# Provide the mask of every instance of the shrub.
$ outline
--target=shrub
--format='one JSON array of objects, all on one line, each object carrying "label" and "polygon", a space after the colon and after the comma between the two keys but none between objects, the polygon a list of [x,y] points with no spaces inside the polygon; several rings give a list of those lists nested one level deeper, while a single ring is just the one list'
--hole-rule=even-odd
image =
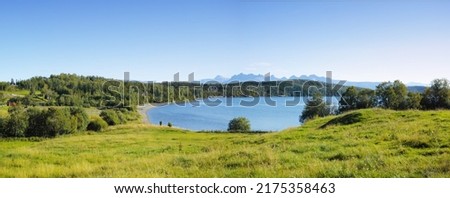
[{"label": "shrub", "polygon": [[121,113],[123,117],[123,123],[125,123],[129,121],[134,121],[140,119],[140,114],[134,109],[136,108],[131,108],[125,107],[127,108],[120,108],[118,112],[118,113],[119,119],[121,115],[119,115],[119,113]]},{"label": "shrub", "polygon": [[70,109],[70,113],[76,120],[76,127],[78,131],[85,131],[89,122],[89,118],[86,112],[83,108],[77,107],[71,107]]},{"label": "shrub", "polygon": [[105,120],[108,124],[109,125],[113,125],[124,124],[128,122],[129,121],[137,120],[140,118],[140,114],[137,112],[128,110],[127,108],[122,108],[118,109],[111,109],[105,110],[101,112],[100,117]]},{"label": "shrub", "polygon": [[102,118],[98,117],[94,118],[89,122],[89,123],[87,127],[87,130],[93,131],[97,131],[97,132],[105,130],[108,126],[108,122],[107,124]]},{"label": "shrub", "polygon": [[23,137],[25,134],[25,130],[27,129],[28,125],[26,114],[22,111],[23,112],[18,112],[10,113],[10,115],[6,121],[3,128],[4,128],[3,136],[8,137]]},{"label": "shrub", "polygon": [[116,111],[117,116],[119,120],[119,124],[124,124],[128,121],[126,115],[121,111]]},{"label": "shrub", "polygon": [[47,110],[42,110],[35,108],[31,108],[26,111],[28,118],[28,126],[25,132],[25,136],[30,137],[54,137],[58,135],[67,134],[72,133],[78,130],[81,131],[87,130],[86,129],[88,122],[87,114],[85,113],[84,109],[78,108],[50,108]]},{"label": "shrub", "polygon": [[171,122],[168,122],[168,127],[172,127],[173,126]]},{"label": "shrub", "polygon": [[4,126],[3,128],[5,121],[5,119],[1,117],[0,118],[0,138],[3,137],[4,131]]},{"label": "shrub", "polygon": [[9,111],[9,115],[4,124],[3,129],[3,136],[8,137],[23,137],[28,126],[27,116],[23,108],[19,107],[13,107],[8,110]]},{"label": "shrub", "polygon": [[238,117],[231,120],[228,125],[228,131],[232,132],[236,132],[249,131],[250,129],[250,123],[248,119],[244,117]]},{"label": "shrub", "polygon": [[27,137],[31,137],[35,136],[42,137],[50,136],[47,132],[46,123],[45,125],[47,118],[47,111],[45,111],[35,108],[31,108],[27,110],[28,118],[28,127],[26,131],[25,132],[25,136]]},{"label": "shrub", "polygon": [[49,136],[53,137],[57,135],[67,134],[72,133],[76,131],[77,125],[77,120],[73,117],[70,115],[70,111],[69,110],[65,108],[61,109],[53,108],[49,108],[47,114],[46,125],[47,131]]},{"label": "shrub", "polygon": [[100,117],[109,125],[116,125],[121,124],[121,122],[116,112],[116,111],[109,109],[110,110],[105,110],[100,113]]}]

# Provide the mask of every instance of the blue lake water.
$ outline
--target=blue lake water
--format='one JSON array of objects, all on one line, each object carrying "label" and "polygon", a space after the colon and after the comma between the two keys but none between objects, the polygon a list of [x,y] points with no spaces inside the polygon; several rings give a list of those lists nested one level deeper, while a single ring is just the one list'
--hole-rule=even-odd
[{"label": "blue lake water", "polygon": [[242,116],[250,119],[251,129],[253,130],[276,131],[300,125],[299,117],[304,107],[304,103],[303,98],[297,97],[280,97],[240,98],[211,98],[205,101],[202,100],[195,104],[173,104],[156,107],[148,111],[150,122],[157,125],[161,120],[165,126],[169,121],[176,127],[194,130],[227,130],[229,121],[236,117]]}]

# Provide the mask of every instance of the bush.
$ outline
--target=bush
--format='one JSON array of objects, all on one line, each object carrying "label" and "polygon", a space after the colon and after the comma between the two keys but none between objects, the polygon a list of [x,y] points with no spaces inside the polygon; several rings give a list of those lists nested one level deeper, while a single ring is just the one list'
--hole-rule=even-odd
[{"label": "bush", "polygon": [[109,126],[121,124],[121,121],[118,116],[116,112],[117,111],[111,110],[105,110],[100,113],[100,116]]},{"label": "bush", "polygon": [[108,122],[107,124],[102,118],[98,117],[97,117],[93,119],[89,122],[89,123],[87,127],[87,130],[93,131],[97,131],[97,132],[105,130],[108,126]]},{"label": "bush", "polygon": [[27,110],[28,118],[28,127],[26,131],[25,132],[25,136],[27,137],[31,137],[35,136],[40,137],[46,137],[50,136],[47,132],[46,119],[47,121],[47,111],[45,111],[35,108],[31,108]]},{"label": "bush", "polygon": [[2,127],[3,129],[3,136],[6,137],[23,137],[28,126],[28,119],[26,114],[22,107],[13,107],[8,110],[9,111],[9,115]]},{"label": "bush", "polygon": [[233,132],[237,132],[250,131],[250,122],[247,118],[243,117],[239,117],[232,119],[229,123],[228,127],[228,131]]},{"label": "bush", "polygon": [[25,136],[30,137],[54,137],[58,135],[67,134],[72,133],[76,131],[83,131],[87,129],[88,119],[87,115],[83,109],[79,108],[50,108],[47,110],[42,110],[35,108],[31,108],[27,110],[28,118],[28,127],[25,132]]},{"label": "bush", "polygon": [[5,121],[5,119],[1,117],[0,118],[0,138],[3,137],[4,131],[4,126],[3,128]]},{"label": "bush", "polygon": [[48,134],[51,137],[58,135],[73,133],[75,130],[76,132],[77,124],[77,120],[73,117],[70,114],[70,113],[69,109],[63,108],[65,109],[49,108],[47,113],[46,126]]},{"label": "bush", "polygon": [[[121,111],[117,111],[118,113],[119,118],[121,117],[119,116],[123,116],[124,117],[120,119],[124,121],[122,122],[125,123],[129,121],[133,121],[141,119],[140,118],[140,114],[134,109],[136,108],[130,108],[126,107],[128,108],[122,108],[118,109]],[[121,113],[122,115],[120,115]]]},{"label": "bush", "polygon": [[171,122],[168,122],[168,127],[172,127],[173,126]]},{"label": "bush", "polygon": [[116,111],[117,116],[119,120],[119,124],[125,124],[128,120],[125,114],[121,111]]},{"label": "bush", "polygon": [[76,127],[78,131],[85,131],[89,123],[89,118],[86,112],[83,108],[77,107],[71,107],[70,109],[70,113],[76,120]]},{"label": "bush", "polygon": [[137,112],[128,110],[127,108],[121,108],[119,109],[111,109],[105,110],[101,112],[100,117],[108,123],[108,125],[113,125],[124,124],[128,122],[129,121],[137,120],[140,118],[140,114]]},{"label": "bush", "polygon": [[50,108],[47,110],[42,110],[38,108],[29,108],[25,111],[22,107],[18,106],[16,107],[12,107],[8,110],[9,116],[5,119],[0,120],[0,136],[9,137],[54,137],[58,135],[73,133],[78,130],[81,131],[85,131],[88,124],[88,118],[86,112],[81,108]]}]

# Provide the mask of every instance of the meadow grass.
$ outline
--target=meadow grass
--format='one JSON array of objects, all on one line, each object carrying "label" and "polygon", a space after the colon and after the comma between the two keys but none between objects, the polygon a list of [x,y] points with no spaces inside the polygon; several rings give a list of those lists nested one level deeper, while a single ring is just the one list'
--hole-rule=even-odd
[{"label": "meadow grass", "polygon": [[174,128],[135,124],[112,127],[101,133],[88,132],[64,136],[52,139],[0,139],[0,177],[450,177],[450,111],[396,111],[376,109],[354,111],[341,115],[312,120],[299,127],[287,129],[276,133],[198,133]]},{"label": "meadow grass", "polygon": [[[30,91],[28,90],[23,90],[19,89],[21,90],[4,91],[0,91],[0,93],[3,93],[8,95],[21,96],[25,96],[30,94]],[[40,91],[37,91],[34,93],[39,94],[40,94]]]},{"label": "meadow grass", "polygon": [[9,107],[5,105],[1,105],[3,106],[0,106],[0,119],[2,117],[6,117],[8,114],[8,109]]}]

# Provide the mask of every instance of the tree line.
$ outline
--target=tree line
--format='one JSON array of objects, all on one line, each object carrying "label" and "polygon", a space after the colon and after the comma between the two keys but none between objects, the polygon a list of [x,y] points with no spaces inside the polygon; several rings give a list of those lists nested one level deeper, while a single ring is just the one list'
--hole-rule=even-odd
[{"label": "tree line", "polygon": [[34,77],[27,80],[18,80],[13,84],[5,82],[0,82],[0,91],[15,90],[29,90],[30,94],[23,97],[13,97],[9,99],[8,103],[19,103],[26,106],[71,106],[94,107],[131,107],[142,104],[150,103],[180,102],[215,96],[237,97],[256,96],[303,96],[307,95],[311,87],[322,89],[323,94],[332,95],[336,95],[336,93],[326,93],[326,90],[333,90],[330,85],[322,82],[303,80],[271,81],[257,82],[253,81],[241,82],[231,82],[226,84],[222,84],[217,82],[209,82],[202,84],[198,82],[150,82],[126,81],[110,79],[94,76],[80,76],[73,74],[60,74],[47,77]]},{"label": "tree line", "polygon": [[405,84],[398,80],[391,82],[384,82],[378,85],[375,90],[357,88],[355,87],[349,87],[343,92],[339,101],[339,105],[338,109],[333,109],[331,104],[326,104],[323,100],[323,96],[319,93],[313,94],[312,98],[306,102],[306,105],[300,117],[300,121],[302,122],[315,117],[321,117],[333,114],[341,113],[352,110],[370,108],[381,108],[397,110],[418,109],[422,110],[445,109],[450,109],[450,89],[449,80],[445,79],[436,79],[431,82],[431,86],[426,88],[423,93],[409,92]]},{"label": "tree line", "polygon": [[350,110],[375,107],[397,110],[418,109],[426,110],[437,109],[450,109],[450,92],[449,81],[446,79],[434,79],[429,87],[422,93],[408,92],[406,85],[401,82],[402,81],[397,80],[393,82],[384,82],[378,85],[374,91],[366,90],[358,90],[353,87],[348,88],[342,95],[339,105],[339,111],[344,112]]}]

